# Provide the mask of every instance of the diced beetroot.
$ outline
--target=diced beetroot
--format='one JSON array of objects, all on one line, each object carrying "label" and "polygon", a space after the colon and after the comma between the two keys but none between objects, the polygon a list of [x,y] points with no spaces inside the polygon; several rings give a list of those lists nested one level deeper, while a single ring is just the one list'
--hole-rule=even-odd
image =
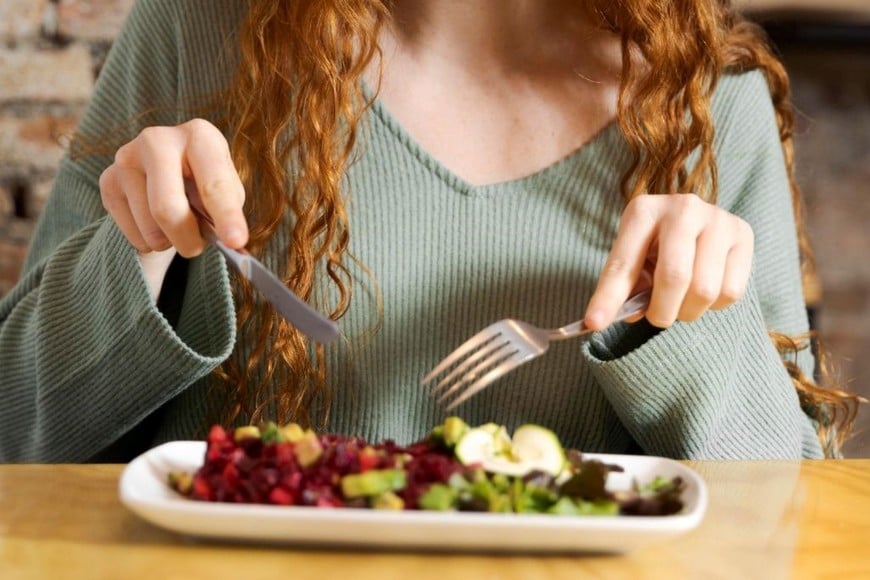
[{"label": "diced beetroot", "polygon": [[211,500],[211,487],[205,479],[204,477],[198,476],[194,478],[192,489],[193,498],[207,501]]},{"label": "diced beetroot", "polygon": [[288,491],[280,487],[274,487],[269,494],[269,502],[273,504],[282,505],[293,505],[294,501],[293,495]]},{"label": "diced beetroot", "polygon": [[234,464],[238,464],[243,461],[246,457],[245,450],[239,447],[234,447],[228,455],[228,459]]},{"label": "diced beetroot", "polygon": [[211,427],[208,436],[207,441],[212,444],[216,444],[225,442],[228,438],[227,434],[223,427],[219,425],[215,425]]},{"label": "diced beetroot", "polygon": [[279,481],[280,475],[277,469],[260,465],[255,469],[251,470],[250,475],[250,480],[257,488],[267,490],[275,486]]},{"label": "diced beetroot", "polygon": [[281,442],[270,446],[270,449],[276,462],[280,465],[290,463],[295,463],[295,457],[293,451],[293,444],[289,442]]},{"label": "diced beetroot", "polygon": [[238,444],[242,449],[245,456],[252,458],[258,458],[262,455],[263,449],[265,446],[261,439],[248,437],[242,439]]},{"label": "diced beetroot", "polygon": [[297,471],[293,471],[282,476],[280,480],[280,484],[285,487],[292,490],[298,490],[301,485],[303,476],[301,472]]},{"label": "diced beetroot", "polygon": [[337,498],[332,497],[330,498],[318,498],[315,504],[318,507],[343,507],[343,502]]},{"label": "diced beetroot", "polygon": [[226,484],[230,487],[236,487],[240,481],[239,471],[236,466],[232,463],[227,463],[222,472],[222,474]]},{"label": "diced beetroot", "polygon": [[377,467],[380,462],[380,457],[374,449],[370,447],[365,447],[359,452],[358,457],[361,473]]},{"label": "diced beetroot", "polygon": [[340,483],[342,476],[377,469],[388,469],[400,467],[406,471],[406,488],[395,491],[404,500],[406,509],[417,509],[419,499],[434,482],[445,483],[453,473],[464,471],[464,467],[445,449],[433,447],[427,440],[403,448],[390,440],[371,445],[359,438],[329,434],[318,436],[317,441],[323,449],[309,465],[300,465],[294,443],[285,441],[264,443],[262,439],[247,437],[235,442],[220,425],[210,430],[205,461],[194,477],[191,496],[197,499],[212,501],[329,507],[367,507],[367,498],[344,499]]}]

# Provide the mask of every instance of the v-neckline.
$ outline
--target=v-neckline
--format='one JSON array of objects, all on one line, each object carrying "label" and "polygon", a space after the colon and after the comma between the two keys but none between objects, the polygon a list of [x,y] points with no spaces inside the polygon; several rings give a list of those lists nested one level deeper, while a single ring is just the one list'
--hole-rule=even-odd
[{"label": "v-neckline", "polygon": [[618,122],[613,118],[587,140],[562,157],[547,165],[526,175],[511,179],[477,185],[460,176],[427,151],[387,108],[380,98],[376,98],[368,85],[364,84],[363,89],[366,99],[372,101],[371,110],[375,116],[403,145],[419,162],[449,186],[461,194],[478,197],[486,197],[512,187],[526,185],[555,173],[560,173],[567,167],[578,163],[591,155],[601,146],[608,141],[611,134],[618,133]]}]

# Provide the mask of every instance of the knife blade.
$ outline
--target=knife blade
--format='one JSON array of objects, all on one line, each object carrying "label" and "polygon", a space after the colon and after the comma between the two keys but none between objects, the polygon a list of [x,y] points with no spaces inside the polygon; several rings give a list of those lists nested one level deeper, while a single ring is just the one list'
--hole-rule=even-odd
[{"label": "knife blade", "polygon": [[340,336],[339,325],[312,307],[293,292],[272,272],[244,249],[237,250],[229,247],[218,239],[213,227],[213,221],[202,205],[195,184],[186,180],[185,187],[191,208],[199,219],[202,233],[247,280],[275,307],[276,311],[301,332],[318,343],[330,343]]}]

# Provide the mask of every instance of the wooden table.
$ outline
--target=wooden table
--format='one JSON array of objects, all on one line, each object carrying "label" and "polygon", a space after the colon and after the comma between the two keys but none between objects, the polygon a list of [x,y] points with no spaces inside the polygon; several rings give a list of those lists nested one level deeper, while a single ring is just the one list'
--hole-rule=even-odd
[{"label": "wooden table", "polygon": [[710,484],[710,504],[704,522],[692,533],[622,556],[515,556],[364,552],[241,545],[201,542],[158,529],[124,509],[117,496],[120,465],[0,465],[0,577],[4,579],[147,579],[152,580],[213,578],[268,579],[343,578],[347,580],[417,578],[577,578],[581,577],[634,578],[774,579],[781,578],[870,578],[870,459],[814,462],[689,462]]}]

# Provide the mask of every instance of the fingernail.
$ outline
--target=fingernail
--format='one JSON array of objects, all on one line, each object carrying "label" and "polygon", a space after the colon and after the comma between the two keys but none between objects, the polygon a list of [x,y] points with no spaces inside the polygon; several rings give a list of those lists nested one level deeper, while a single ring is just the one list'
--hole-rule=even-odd
[{"label": "fingernail", "polygon": [[244,234],[241,229],[237,228],[231,228],[226,232],[225,237],[226,241],[232,246],[236,247],[240,246],[244,244]]},{"label": "fingernail", "polygon": [[591,310],[586,313],[584,320],[585,325],[589,327],[598,328],[602,324],[603,320],[603,312],[596,310]]}]

